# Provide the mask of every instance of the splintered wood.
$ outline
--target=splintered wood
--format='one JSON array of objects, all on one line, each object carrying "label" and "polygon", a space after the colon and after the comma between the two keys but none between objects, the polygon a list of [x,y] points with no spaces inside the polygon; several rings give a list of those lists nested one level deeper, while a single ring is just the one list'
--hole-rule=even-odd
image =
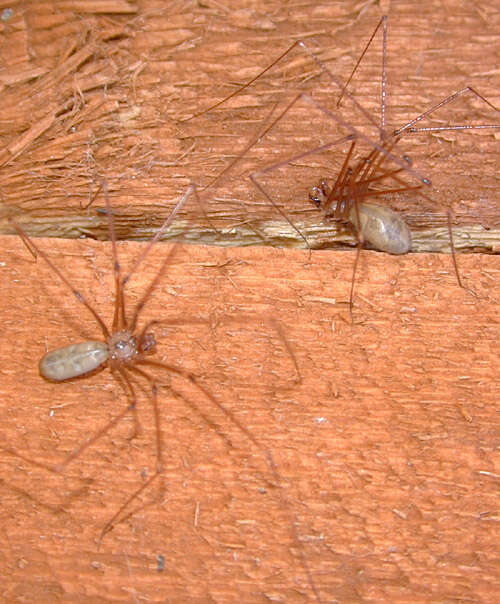
[{"label": "splintered wood", "polygon": [[[282,3],[227,12],[188,3],[173,3],[165,10],[133,14],[119,1],[109,15],[99,13],[100,3],[90,3],[83,17],[66,2],[55,17],[51,2],[40,2],[24,12],[17,9],[3,27],[17,58],[15,65],[4,62],[2,147],[10,159],[2,171],[2,198],[9,213],[30,215],[32,235],[107,237],[105,220],[81,212],[98,180],[106,175],[115,208],[119,238],[148,239],[161,224],[161,212],[172,205],[191,180],[205,186],[253,138],[275,102],[298,90],[311,92],[324,106],[334,102],[331,84],[305,54],[297,54],[228,106],[186,124],[178,120],[209,106],[237,88],[297,40],[303,40],[342,82],[346,80],[381,15],[374,3],[345,2],[318,8],[294,7],[293,14],[284,12]],[[387,56],[387,127],[397,128],[455,90],[471,84],[497,106],[500,83],[494,44],[488,38],[496,20],[488,7],[428,8],[418,12],[413,4],[400,2],[389,11],[390,25]],[[498,164],[497,140],[492,132],[436,133],[406,138],[405,150],[434,184],[433,205],[411,195],[397,201],[414,234],[414,248],[425,252],[447,248],[446,208],[452,206],[457,220],[455,235],[457,248],[495,250],[498,246],[496,199]],[[306,105],[282,124],[282,131],[257,144],[240,171],[233,172],[208,205],[207,212],[218,233],[204,218],[197,216],[198,241],[225,245],[258,244],[297,246],[304,243],[259,197],[244,175],[327,139],[330,123]],[[334,174],[339,161],[330,157],[324,161],[289,167],[273,194],[316,247],[354,242],[347,232],[332,233],[332,225],[322,223],[308,201],[311,186]],[[372,116],[380,112],[381,46],[377,39],[355,74],[350,89]],[[435,115],[439,123],[488,123],[492,113],[468,98]],[[355,127],[363,126],[354,111],[344,105],[343,117]],[[0,212],[0,231],[8,228]],[[250,29],[242,28],[242,22],[254,23]],[[439,37],[433,32],[439,22]]]}]

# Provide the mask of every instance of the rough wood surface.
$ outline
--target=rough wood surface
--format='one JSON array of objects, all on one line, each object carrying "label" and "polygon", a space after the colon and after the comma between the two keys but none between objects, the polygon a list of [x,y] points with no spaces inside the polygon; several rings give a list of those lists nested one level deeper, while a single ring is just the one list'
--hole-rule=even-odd
[{"label": "rough wood surface", "polygon": [[[142,317],[184,321],[159,330],[159,356],[192,371],[275,456],[306,559],[323,602],[431,603],[445,599],[495,603],[498,592],[498,419],[499,382],[497,373],[499,304],[496,282],[500,269],[497,256],[463,256],[462,269],[476,296],[456,287],[448,256],[413,255],[396,259],[368,251],[362,256],[353,325],[346,307],[353,253],[257,249],[228,249],[188,246],[179,251]],[[3,237],[1,314],[5,331],[1,351],[2,450],[0,456],[2,600],[12,602],[37,601],[314,602],[290,532],[287,517],[263,454],[182,380],[174,380],[218,425],[224,441],[203,419],[162,388],[160,396],[166,463],[166,497],[158,504],[155,489],[144,495],[136,512],[105,536],[99,551],[96,544],[101,528],[127,497],[155,470],[154,427],[150,402],[143,392],[139,399],[140,437],[129,442],[130,417],[69,466],[63,475],[54,475],[18,456],[53,465],[127,404],[121,390],[108,371],[74,383],[50,384],[40,378],[36,364],[45,350],[85,338],[100,337],[99,330],[42,263],[33,263],[18,238]],[[39,240],[109,322],[112,313],[110,255],[108,242]],[[136,300],[168,248],[160,243],[138,279],[131,283],[129,300]],[[267,319],[272,315],[293,347],[302,378],[300,384],[281,336]],[[125,265],[130,263],[144,243],[121,243],[119,251]]]},{"label": "rough wood surface", "polygon": [[[130,442],[131,420],[125,420],[58,476],[28,461],[55,464],[127,403],[108,370],[88,379],[57,385],[43,381],[36,366],[45,349],[100,335],[93,322],[41,262],[34,263],[17,237],[1,236],[0,241],[2,344],[0,483],[1,505],[0,595],[4,601],[314,602],[298,551],[305,555],[322,602],[431,603],[445,601],[497,602],[498,585],[498,347],[497,256],[461,255],[459,261],[469,293],[457,287],[449,255],[413,254],[401,259],[364,251],[358,275],[353,325],[347,309],[353,254],[348,252],[187,247],[180,250],[143,315],[174,320],[159,332],[159,355],[193,372],[276,457],[302,546],[293,543],[284,506],[262,453],[183,380],[174,380],[219,426],[219,433],[163,388],[161,415],[166,461],[166,498],[158,504],[155,489],[145,493],[137,510],[96,545],[100,530],[116,509],[154,471],[154,424],[148,397],[140,392],[141,435]],[[120,238],[146,238],[154,232],[191,181],[206,185],[254,138],[273,105],[303,88],[329,104],[329,85],[300,53],[229,105],[186,123],[178,120],[212,104],[252,76],[297,39],[305,39],[340,77],[346,77],[384,9],[390,15],[388,120],[398,126],[467,83],[500,106],[500,14],[495,2],[326,2],[322,4],[248,1],[229,7],[220,2],[128,2],[122,1],[48,2],[1,4],[0,79],[2,106],[0,129],[2,172],[0,227],[7,231],[6,216],[13,215],[34,235],[108,238],[102,195],[83,211],[103,175],[108,182]],[[446,250],[445,209],[452,207],[456,217],[459,247],[498,250],[498,140],[491,131],[426,137],[405,141],[405,151],[433,181],[432,204],[412,195],[390,200],[410,222],[418,249]],[[202,199],[214,230],[191,200],[173,233],[204,243],[301,245],[297,237],[248,184],[247,175],[301,149],[331,140],[331,125],[303,105]],[[40,240],[40,244],[110,321],[113,305],[109,242]],[[267,176],[276,200],[321,248],[328,235],[307,202],[309,187],[335,170],[339,160],[332,154]],[[355,91],[370,111],[378,111],[379,45],[356,76]],[[464,99],[438,115],[443,123],[500,123],[491,110]],[[168,248],[161,243],[129,290],[135,301]],[[119,248],[125,266],[137,255],[143,243],[125,242]],[[303,381],[297,384],[294,366],[273,320],[291,342]],[[363,128],[359,117],[349,113],[347,119]]]},{"label": "rough wood surface", "polygon": [[[107,237],[106,224],[95,209],[103,203],[98,197],[88,213],[81,211],[104,176],[115,201],[120,238],[147,238],[192,180],[204,187],[256,136],[275,102],[281,107],[298,91],[306,91],[325,107],[335,108],[337,90],[305,54],[298,51],[228,105],[187,122],[179,121],[217,102],[254,75],[298,39],[303,39],[341,80],[345,80],[380,17],[382,8],[375,2],[329,2],[311,7],[280,2],[240,2],[237,8],[225,8],[220,3],[172,2],[116,3],[83,3],[59,3],[57,15],[49,1],[16,8],[10,18],[2,23],[6,49],[2,67],[2,116],[1,139],[3,232],[8,232],[5,214],[23,215],[33,235]],[[387,127],[401,126],[451,93],[470,84],[499,107],[500,17],[494,3],[483,2],[472,4],[450,1],[419,4],[412,2],[383,3],[389,19]],[[426,200],[414,191],[389,201],[404,214],[415,234],[415,250],[447,250],[447,239],[439,237],[449,206],[455,212],[458,248],[495,251],[498,246],[498,130],[407,136],[400,149],[411,156],[416,167],[434,182]],[[193,235],[203,242],[231,245],[260,244],[298,246],[304,243],[249,184],[249,173],[340,136],[331,119],[301,102],[204,198],[210,224],[197,211],[188,218],[196,223]],[[320,178],[334,178],[345,149],[336,148],[265,176],[264,181],[275,199],[306,234],[313,247],[336,246],[353,238],[330,223],[326,230],[307,195]],[[351,91],[376,119],[380,111],[381,41],[377,38],[355,77]],[[447,105],[434,115],[433,125],[500,123],[499,114],[469,97]],[[373,138],[376,134],[347,102],[338,114]]]}]

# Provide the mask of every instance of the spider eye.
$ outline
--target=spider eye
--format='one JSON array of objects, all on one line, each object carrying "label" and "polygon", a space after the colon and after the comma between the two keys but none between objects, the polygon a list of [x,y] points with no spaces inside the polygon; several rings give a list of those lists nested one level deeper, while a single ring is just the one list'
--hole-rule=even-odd
[{"label": "spider eye", "polygon": [[313,194],[311,193],[309,196],[310,201],[312,201],[317,207],[321,207],[321,199]]}]

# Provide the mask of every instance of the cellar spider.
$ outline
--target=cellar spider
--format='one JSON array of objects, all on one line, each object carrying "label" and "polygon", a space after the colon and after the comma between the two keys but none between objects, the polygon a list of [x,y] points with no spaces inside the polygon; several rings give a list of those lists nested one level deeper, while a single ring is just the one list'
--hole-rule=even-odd
[{"label": "cellar spider", "polygon": [[[471,86],[467,86],[449,95],[402,126],[390,132],[387,128],[386,106],[387,100],[387,15],[380,19],[344,85],[320,58],[302,41],[297,41],[248,82],[217,103],[189,117],[185,121],[191,120],[217,108],[248,88],[285,59],[296,49],[301,50],[338,89],[339,95],[334,108],[330,109],[307,92],[298,92],[274,118],[273,116],[280,101],[273,107],[267,118],[268,123],[225,169],[230,169],[247,154],[252,147],[269,133],[300,103],[307,105],[325,117],[342,134],[326,143],[287,157],[250,173],[248,177],[258,194],[284,218],[311,250],[310,242],[274,198],[272,188],[264,179],[286,167],[297,164],[305,159],[333,149],[339,152],[345,147],[344,157],[331,184],[323,178],[310,190],[309,199],[322,212],[324,219],[347,225],[356,237],[357,249],[353,267],[349,300],[349,308],[352,317],[355,277],[362,248],[368,243],[373,249],[394,254],[406,254],[412,249],[411,232],[399,213],[373,200],[412,191],[435,205],[434,201],[424,192],[432,186],[431,180],[414,167],[409,156],[396,152],[403,137],[413,134],[500,128],[498,124],[436,126],[420,126],[421,122],[460,97],[471,96],[496,112],[500,110]],[[349,85],[375,37],[382,30],[382,58],[380,124],[349,91]],[[367,126],[376,132],[369,136],[343,117],[340,107],[343,100],[348,101]],[[459,286],[464,288],[458,267],[452,231],[452,212],[447,210],[447,229],[455,275]]]},{"label": "cellar spider", "polygon": [[[115,297],[112,324],[109,328],[84,295],[73,286],[67,277],[18,223],[10,219],[11,224],[25,245],[35,258],[40,257],[77,300],[92,316],[102,332],[103,340],[91,340],[59,348],[44,355],[39,364],[40,374],[49,382],[60,382],[90,375],[108,366],[114,378],[118,381],[128,400],[127,406],[71,452],[57,465],[51,466],[26,457],[12,448],[3,448],[9,453],[53,473],[59,474],[129,414],[133,416],[134,428],[131,438],[137,435],[139,428],[137,413],[137,389],[147,394],[152,403],[155,426],[155,471],[123,503],[101,529],[97,542],[99,549],[105,535],[135,512],[128,512],[134,502],[156,481],[160,481],[159,498],[164,494],[163,474],[165,461],[162,441],[158,400],[158,387],[166,385],[149,369],[158,369],[185,379],[247,439],[261,454],[272,475],[270,483],[277,488],[282,510],[288,524],[290,537],[316,601],[322,602],[300,541],[290,503],[284,492],[283,481],[271,451],[262,445],[258,438],[190,372],[175,364],[152,358],[156,350],[154,328],[175,321],[152,319],[139,328],[139,320],[142,312],[178,248],[178,244],[174,244],[130,315],[126,311],[126,286],[188,199],[193,195],[201,203],[195,184],[191,184],[153,238],[149,242],[135,261],[127,274],[123,276],[117,250],[114,218],[105,181],[103,184],[106,211],[111,242]],[[217,428],[216,424],[198,405],[168,383],[167,390],[195,411],[210,427]],[[275,327],[288,353],[294,354],[280,325],[269,317],[269,323]],[[232,442],[216,429],[216,434],[228,444]],[[293,356],[292,360],[300,381],[297,363]]]}]

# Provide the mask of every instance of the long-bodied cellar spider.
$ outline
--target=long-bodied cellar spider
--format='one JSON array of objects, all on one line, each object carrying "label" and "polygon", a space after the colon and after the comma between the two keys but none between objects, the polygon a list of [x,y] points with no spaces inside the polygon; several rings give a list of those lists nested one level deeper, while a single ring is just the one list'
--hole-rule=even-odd
[{"label": "long-bodied cellar spider", "polygon": [[[476,89],[468,85],[450,94],[398,128],[391,131],[387,125],[387,16],[382,16],[344,84],[304,41],[297,41],[250,80],[220,101],[188,118],[192,119],[218,108],[252,86],[299,50],[315,65],[320,76],[325,76],[327,83],[313,86],[309,82],[303,86],[308,90],[285,94],[271,110],[267,123],[247,146],[228,166],[228,171],[246,157],[250,150],[270,135],[293,141],[293,124],[307,114],[307,110],[323,116],[330,133],[311,137],[321,140],[321,144],[311,144],[308,148],[253,170],[247,176],[255,191],[290,224],[310,248],[307,238],[289,214],[286,203],[277,201],[280,182],[286,181],[293,167],[304,182],[308,170],[313,173],[310,162],[317,173],[319,164],[324,166],[323,170],[332,174],[330,178],[320,177],[309,185],[309,198],[322,213],[324,219],[346,225],[353,233],[358,244],[353,267],[349,304],[352,313],[355,278],[361,250],[366,243],[374,249],[395,254],[408,253],[412,247],[410,231],[400,216],[383,202],[390,204],[400,196],[410,194],[428,202],[433,207],[439,205],[430,195],[432,185],[430,176],[414,166],[410,156],[399,151],[404,141],[418,134],[441,135],[446,132],[461,132],[475,130],[498,130],[500,125],[494,123],[423,125],[424,121],[439,116],[439,111],[461,98],[467,98],[499,114],[500,110]],[[378,32],[382,32],[382,70],[380,78],[380,121],[376,119],[350,91],[349,87],[361,63]],[[454,269],[459,286],[463,287],[458,267],[452,233],[452,211],[448,208],[446,212],[446,223]],[[349,113],[354,113],[360,125],[354,125]]]},{"label": "long-bodied cellar spider", "polygon": [[[101,315],[81,292],[72,285],[70,280],[38,243],[28,236],[20,224],[11,219],[11,224],[23,242],[36,258],[40,258],[64,286],[92,316],[102,333],[103,340],[92,339],[81,343],[68,345],[47,353],[40,362],[40,373],[47,381],[56,382],[82,378],[107,366],[125,394],[128,402],[126,406],[75,448],[59,463],[53,464],[38,461],[17,448],[6,446],[2,449],[19,459],[56,475],[63,475],[68,467],[101,439],[114,431],[128,415],[133,420],[132,439],[141,431],[137,407],[138,399],[145,395],[151,401],[155,440],[155,464],[149,476],[144,476],[141,485],[132,492],[105,523],[98,536],[98,548],[107,533],[144,507],[142,500],[154,483],[158,483],[158,501],[161,505],[166,492],[165,469],[167,462],[161,425],[160,388],[164,388],[174,397],[196,412],[208,426],[214,430],[229,449],[233,448],[232,439],[219,429],[216,421],[194,400],[170,383],[165,384],[165,375],[177,376],[194,388],[204,401],[253,447],[257,448],[271,478],[263,480],[272,492],[276,488],[283,516],[288,527],[288,536],[305,573],[307,586],[317,601],[321,599],[301,544],[290,504],[283,490],[281,474],[273,455],[233,412],[212,393],[195,374],[176,363],[154,357],[157,344],[155,329],[176,321],[155,317],[140,326],[140,320],[148,302],[158,289],[160,281],[180,246],[176,243],[163,259],[152,280],[141,295],[131,313],[127,313],[126,289],[133,275],[137,273],[160,237],[170,225],[175,216],[188,199],[198,194],[194,185],[190,186],[154,237],[143,249],[125,275],[118,257],[113,211],[104,184],[106,203],[105,209],[109,224],[115,295],[111,327],[107,326]],[[280,327],[276,324],[277,331],[287,352],[293,354]]]}]

